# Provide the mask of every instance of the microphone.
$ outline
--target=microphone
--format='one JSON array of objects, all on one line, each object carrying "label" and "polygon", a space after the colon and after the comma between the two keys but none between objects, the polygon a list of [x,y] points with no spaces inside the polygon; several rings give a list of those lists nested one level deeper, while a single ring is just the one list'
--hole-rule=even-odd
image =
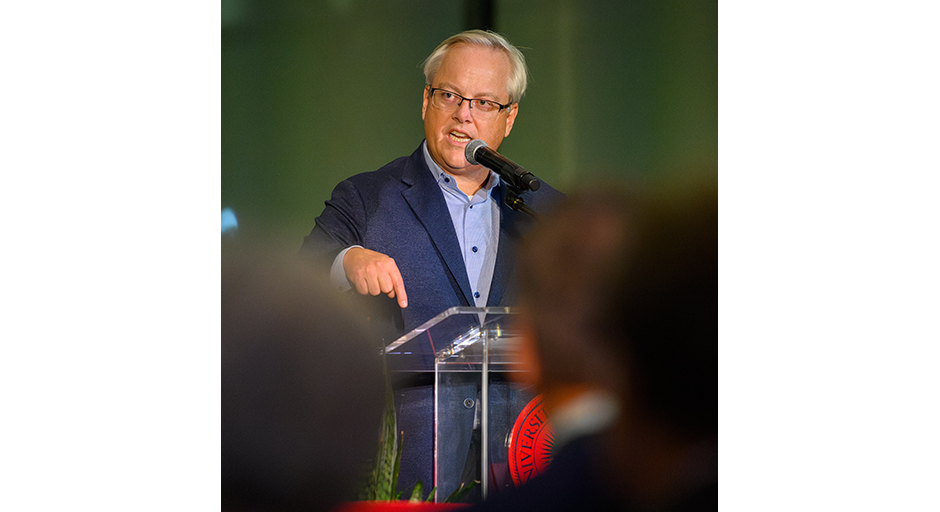
[{"label": "microphone", "polygon": [[465,156],[468,162],[474,165],[482,165],[497,172],[505,180],[511,185],[515,185],[522,190],[528,190],[536,191],[540,186],[540,181],[531,173],[488,147],[484,140],[474,139],[469,142],[465,148]]}]

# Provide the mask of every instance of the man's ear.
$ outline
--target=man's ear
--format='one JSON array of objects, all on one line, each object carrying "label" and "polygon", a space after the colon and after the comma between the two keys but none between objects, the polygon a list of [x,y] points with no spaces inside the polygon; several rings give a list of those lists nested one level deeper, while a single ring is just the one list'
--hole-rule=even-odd
[{"label": "man's ear", "polygon": [[423,101],[421,114],[422,120],[424,120],[429,101],[428,90],[430,86],[426,86],[423,90]]},{"label": "man's ear", "polygon": [[509,107],[509,112],[507,115],[506,127],[504,137],[507,137],[510,133],[512,129],[515,119],[518,113],[519,104],[516,103]]}]

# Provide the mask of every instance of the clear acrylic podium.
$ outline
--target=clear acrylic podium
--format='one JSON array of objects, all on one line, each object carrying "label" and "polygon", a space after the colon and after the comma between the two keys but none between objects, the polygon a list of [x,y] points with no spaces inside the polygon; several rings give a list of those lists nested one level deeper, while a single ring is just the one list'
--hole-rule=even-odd
[{"label": "clear acrylic podium", "polygon": [[478,475],[483,497],[513,485],[508,466],[508,447],[514,422],[519,414],[534,396],[533,391],[512,382],[512,373],[522,371],[518,356],[518,335],[511,320],[518,311],[511,308],[485,308],[455,307],[447,310],[387,346],[385,350],[391,372],[434,372],[434,428],[433,475],[437,501],[442,501],[462,484],[469,485],[472,479],[468,474]]}]

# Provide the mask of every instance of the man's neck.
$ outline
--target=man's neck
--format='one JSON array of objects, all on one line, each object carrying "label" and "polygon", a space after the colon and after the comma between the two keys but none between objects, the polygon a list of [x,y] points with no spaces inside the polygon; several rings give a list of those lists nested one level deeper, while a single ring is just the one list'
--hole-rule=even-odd
[{"label": "man's neck", "polygon": [[488,169],[484,168],[479,171],[474,171],[465,175],[452,175],[456,182],[458,188],[469,197],[472,197],[478,191],[485,186],[489,178],[490,174]]},{"label": "man's neck", "polygon": [[482,166],[475,170],[469,170],[456,173],[452,173],[445,170],[430,156],[426,141],[422,143],[422,147],[427,165],[431,168],[432,173],[442,172],[453,178],[458,189],[469,197],[473,197],[481,188],[485,187],[488,182],[491,172],[489,169]]}]

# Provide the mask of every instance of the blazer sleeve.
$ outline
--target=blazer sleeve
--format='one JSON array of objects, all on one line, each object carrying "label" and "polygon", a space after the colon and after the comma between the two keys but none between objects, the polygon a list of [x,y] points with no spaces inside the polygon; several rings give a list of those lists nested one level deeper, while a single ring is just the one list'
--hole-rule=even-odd
[{"label": "blazer sleeve", "polygon": [[353,245],[362,245],[363,236],[366,230],[367,218],[365,203],[358,189],[351,180],[344,180],[338,184],[331,194],[330,200],[326,201],[324,211],[315,220],[315,225],[310,234],[304,238],[301,252],[325,264],[331,265],[336,256],[344,249]]}]

